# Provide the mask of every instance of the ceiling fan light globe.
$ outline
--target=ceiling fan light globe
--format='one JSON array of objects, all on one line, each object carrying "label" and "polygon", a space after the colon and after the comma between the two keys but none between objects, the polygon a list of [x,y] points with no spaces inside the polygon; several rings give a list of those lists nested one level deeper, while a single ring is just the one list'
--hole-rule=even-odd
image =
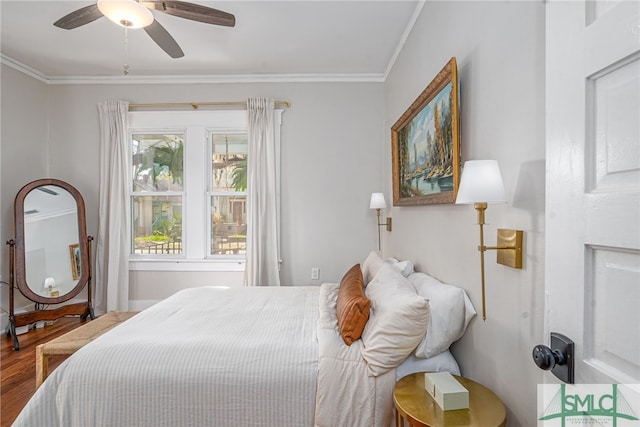
[{"label": "ceiling fan light globe", "polygon": [[150,10],[136,1],[132,0],[98,0],[97,5],[101,13],[113,22],[123,27],[130,28],[143,28],[151,24],[155,20]]}]

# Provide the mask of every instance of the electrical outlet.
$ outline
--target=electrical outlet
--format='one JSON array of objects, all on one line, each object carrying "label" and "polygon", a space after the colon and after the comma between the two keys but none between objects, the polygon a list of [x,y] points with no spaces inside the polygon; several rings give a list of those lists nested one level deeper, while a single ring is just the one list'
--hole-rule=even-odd
[{"label": "electrical outlet", "polygon": [[319,280],[319,268],[315,267],[314,266],[311,270],[311,279],[314,280]]}]

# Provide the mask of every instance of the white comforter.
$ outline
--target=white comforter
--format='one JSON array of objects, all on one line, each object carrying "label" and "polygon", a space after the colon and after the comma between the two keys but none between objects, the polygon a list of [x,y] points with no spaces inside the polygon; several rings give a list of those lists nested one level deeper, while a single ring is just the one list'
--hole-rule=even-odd
[{"label": "white comforter", "polygon": [[347,347],[336,332],[335,305],[338,285],[331,284],[320,287],[240,288],[203,287],[184,290],[144,311],[100,337],[77,352],[55,370],[36,393],[16,420],[14,426],[233,426],[317,426],[321,427],[360,426],[388,426],[391,418],[391,396],[395,372],[375,378],[368,375],[357,344]]}]

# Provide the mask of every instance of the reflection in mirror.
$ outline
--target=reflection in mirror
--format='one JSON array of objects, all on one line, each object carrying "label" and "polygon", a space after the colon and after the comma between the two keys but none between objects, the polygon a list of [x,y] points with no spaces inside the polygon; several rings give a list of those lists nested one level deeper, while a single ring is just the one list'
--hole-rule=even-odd
[{"label": "reflection in mirror", "polygon": [[64,295],[74,289],[80,276],[80,262],[77,206],[76,201],[72,194],[62,187],[51,185],[44,185],[35,188],[28,193],[24,202],[24,239],[26,284],[34,293],[43,297],[54,298]]}]

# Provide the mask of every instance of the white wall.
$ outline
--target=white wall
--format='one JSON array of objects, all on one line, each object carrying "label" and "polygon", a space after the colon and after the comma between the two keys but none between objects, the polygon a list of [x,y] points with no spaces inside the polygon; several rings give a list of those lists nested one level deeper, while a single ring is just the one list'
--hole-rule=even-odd
[{"label": "white wall", "polygon": [[[509,426],[527,426],[536,424],[536,384],[542,383],[542,372],[532,363],[531,352],[534,345],[546,342],[543,338],[544,158],[544,6],[542,2],[495,2],[491,1],[453,2],[427,2],[385,84],[385,140],[383,144],[386,194],[391,197],[390,128],[453,55],[457,58],[461,91],[461,161],[472,159],[497,159],[500,165],[509,203],[502,205],[490,205],[487,211],[486,245],[494,245],[497,227],[520,229],[525,231],[524,269],[516,270],[495,263],[495,255],[489,252],[486,259],[487,306],[488,318],[484,323],[479,315],[472,322],[466,335],[452,348],[464,375],[483,383],[499,395],[507,406]],[[476,249],[479,241],[476,211],[471,206],[450,204],[412,207],[395,207],[387,213],[393,217],[394,231],[385,235],[385,255],[413,260],[419,270],[427,272],[443,281],[465,287],[479,313],[481,308],[479,255]]]},{"label": "white wall", "polygon": [[[40,88],[42,95],[50,98],[48,111],[44,111],[43,118],[49,115],[49,176],[72,183],[82,194],[86,203],[88,234],[97,236],[99,137],[97,102],[114,98],[126,100],[134,103],[214,101],[239,101],[251,96],[266,96],[292,102],[292,107],[283,114],[282,139],[282,277],[284,285],[304,285],[339,281],[345,271],[355,263],[364,260],[369,251],[377,247],[375,215],[368,207],[370,193],[381,190],[384,182],[379,167],[382,161],[380,128],[383,121],[383,83],[257,83],[253,84],[183,84],[143,85],[123,84],[51,85]],[[138,271],[131,273],[130,298],[137,309],[148,301],[162,299],[180,288],[208,284],[241,285],[243,273],[165,273]],[[6,179],[13,184],[6,194],[12,197],[26,180],[9,174]],[[14,72],[3,77],[3,86],[20,84],[19,79]],[[320,267],[320,280],[310,280],[311,267]],[[16,164],[26,162],[26,153],[13,157]],[[30,123],[23,111],[20,121]],[[34,178],[39,178],[45,172],[38,172]]]},{"label": "white wall", "polygon": [[[13,199],[22,186],[36,179],[47,177],[48,123],[48,92],[45,84],[2,64],[0,74],[1,94],[0,176],[0,213],[1,217],[0,238],[0,273],[5,281],[9,281],[9,272],[8,247],[4,244],[8,240],[14,238]],[[0,306],[6,311],[9,307],[7,286],[2,285],[0,295]],[[21,294],[16,301],[16,308],[30,304]],[[3,331],[8,317],[4,311],[0,319],[0,326]]]}]

